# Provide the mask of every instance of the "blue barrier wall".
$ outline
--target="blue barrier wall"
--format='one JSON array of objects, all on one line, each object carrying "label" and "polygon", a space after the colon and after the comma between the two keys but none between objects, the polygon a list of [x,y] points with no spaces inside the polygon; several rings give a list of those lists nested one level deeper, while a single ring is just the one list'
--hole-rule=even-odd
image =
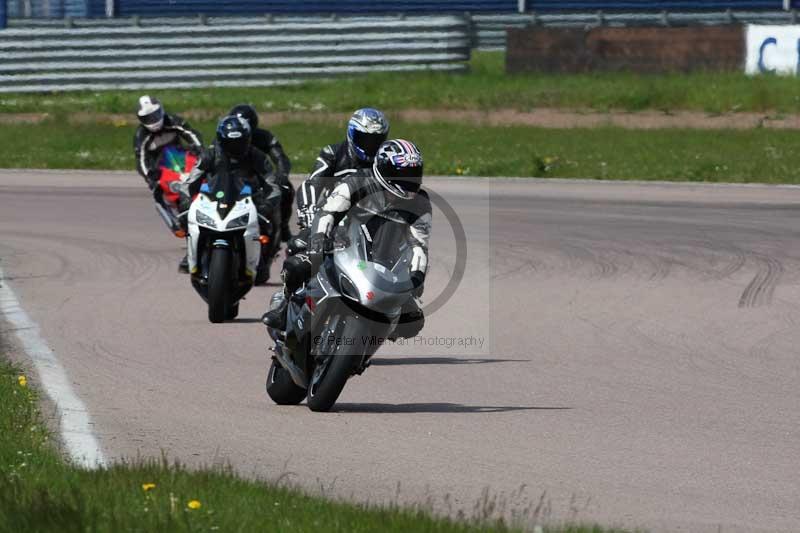
[{"label": "blue barrier wall", "polygon": [[[213,15],[232,15],[269,13],[280,14],[307,14],[330,13],[354,14],[363,13],[395,13],[476,12],[517,12],[518,0],[374,0],[367,2],[360,0],[136,0],[116,0],[116,15],[164,16],[204,14]],[[609,1],[587,0],[527,0],[528,10],[667,10],[782,9],[782,0],[693,0],[625,0]],[[68,3],[79,1],[88,3],[90,16],[101,17],[105,15],[105,0],[68,0]]]},{"label": "blue barrier wall", "polygon": [[[55,19],[67,17],[82,18],[89,16],[105,16],[105,0],[49,0],[46,7],[44,1],[40,0],[32,0],[30,3],[30,14],[32,18],[53,18]],[[22,2],[15,0],[0,0],[0,4],[3,4],[7,11],[8,18],[20,18],[24,16]],[[97,3],[100,9],[96,13],[90,10],[91,3]]]},{"label": "blue barrier wall", "polygon": [[693,1],[679,0],[668,1],[646,0],[599,1],[594,0],[533,0],[528,2],[529,9],[540,10],[637,10],[689,10],[752,9],[774,9],[779,10],[783,8],[783,0],[730,0],[726,1],[710,0],[697,0]]},{"label": "blue barrier wall", "polygon": [[[517,10],[517,0],[511,0],[374,0],[367,2],[360,0],[315,0],[308,1],[286,0],[265,0],[261,1],[245,0],[182,0],[178,2],[159,0],[118,0],[116,5],[118,16],[140,15],[147,16],[190,14],[201,13],[212,15],[225,15],[271,13],[295,13],[299,14],[330,13],[355,14],[360,13],[424,13],[469,11],[474,12],[511,12]],[[92,4],[92,14],[98,16],[104,12],[104,2],[90,0]],[[101,4],[97,10],[94,4]]]}]

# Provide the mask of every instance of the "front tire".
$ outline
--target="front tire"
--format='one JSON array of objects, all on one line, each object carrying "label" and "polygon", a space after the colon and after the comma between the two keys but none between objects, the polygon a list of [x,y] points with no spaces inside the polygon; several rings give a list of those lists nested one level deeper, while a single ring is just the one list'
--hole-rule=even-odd
[{"label": "front tire", "polygon": [[307,390],[294,383],[288,371],[283,368],[278,362],[273,359],[268,373],[266,385],[266,390],[270,398],[278,405],[296,405],[302,402],[305,398],[307,394]]},{"label": "front tire", "polygon": [[230,250],[223,248],[214,248],[211,252],[211,256],[209,264],[208,283],[208,317],[210,322],[215,323],[221,323],[229,316],[231,307],[229,303],[230,293],[228,287],[230,283],[230,269],[231,261]]},{"label": "front tire", "polygon": [[358,318],[352,316],[347,316],[340,322],[341,326],[336,328],[338,332],[331,336],[326,330],[321,339],[335,339],[335,345],[331,347],[327,365],[317,383],[312,382],[308,390],[307,405],[314,412],[327,412],[332,408],[342,391],[347,381],[356,371],[360,365],[365,353],[365,346],[362,341],[362,334],[359,330]]}]

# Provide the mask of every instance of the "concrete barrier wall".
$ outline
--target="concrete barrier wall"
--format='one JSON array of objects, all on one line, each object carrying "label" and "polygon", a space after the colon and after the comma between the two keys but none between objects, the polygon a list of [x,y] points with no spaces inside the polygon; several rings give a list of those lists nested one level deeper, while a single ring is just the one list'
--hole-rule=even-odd
[{"label": "concrete barrier wall", "polygon": [[508,29],[506,65],[508,73],[529,72],[555,72],[572,73],[596,71],[626,71],[644,73],[705,71],[742,71],[744,63],[746,46],[744,27],[737,25],[726,26],[665,28],[661,27],[600,27],[589,29],[544,28],[536,27]]}]

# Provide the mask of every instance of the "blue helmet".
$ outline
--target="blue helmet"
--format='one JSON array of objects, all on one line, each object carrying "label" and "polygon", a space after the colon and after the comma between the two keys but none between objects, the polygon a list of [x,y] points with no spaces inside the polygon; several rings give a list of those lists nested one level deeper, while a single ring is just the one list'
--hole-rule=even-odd
[{"label": "blue helmet", "polygon": [[372,108],[364,108],[356,111],[349,121],[348,125],[347,136],[349,145],[357,157],[361,160],[367,162],[372,162],[379,147],[387,138],[389,131],[389,125],[388,121],[382,112]]},{"label": "blue helmet", "polygon": [[243,157],[247,152],[250,147],[251,141],[251,128],[249,122],[245,119],[239,116],[227,116],[220,121],[217,128],[216,133],[217,142],[222,150],[226,155],[235,159]]}]

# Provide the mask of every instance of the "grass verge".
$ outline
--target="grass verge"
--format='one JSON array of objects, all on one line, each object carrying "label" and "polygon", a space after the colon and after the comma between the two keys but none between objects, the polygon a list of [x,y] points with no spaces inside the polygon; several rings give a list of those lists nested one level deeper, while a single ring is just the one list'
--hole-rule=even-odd
[{"label": "grass verge", "polygon": [[[60,532],[151,531],[180,532],[219,531],[228,532],[273,531],[312,532],[325,531],[358,532],[375,531],[388,532],[415,531],[453,533],[516,531],[499,523],[463,523],[437,518],[420,510],[372,507],[333,502],[307,495],[295,489],[239,479],[231,471],[223,469],[190,472],[180,466],[153,462],[136,465],[122,465],[91,471],[75,468],[62,461],[38,410],[38,395],[19,368],[0,359],[0,532]],[[544,529],[553,533],[613,533],[598,526],[568,526]]]},{"label": "grass verge", "polygon": [[[354,78],[329,81],[309,81],[293,86],[269,88],[221,88],[157,91],[158,96],[174,111],[203,110],[220,113],[241,102],[251,102],[261,111],[290,111],[301,110],[349,112],[365,105],[380,107],[388,111],[412,108],[425,109],[476,109],[485,110],[510,108],[524,111],[544,107],[601,110],[693,110],[714,113],[745,111],[787,113],[800,112],[800,80],[795,77],[762,76],[750,77],[740,73],[706,73],[651,75],[620,73],[602,73],[579,75],[538,74],[508,75],[504,72],[504,52],[475,52],[468,73],[454,74],[429,72],[394,74],[380,73]],[[0,113],[45,112],[57,115],[76,112],[107,113],[132,113],[141,91],[109,91],[42,94],[0,94]]]},{"label": "grass verge", "polygon": [[[446,124],[424,124],[395,122],[392,135],[414,140],[423,150],[428,175],[457,175],[586,178],[608,180],[654,180],[732,182],[800,183],[800,152],[797,148],[797,134],[791,131],[764,129],[729,131],[678,130],[673,129],[636,131],[617,128],[553,129],[526,127],[492,127]],[[131,125],[116,126],[112,124],[72,125],[65,121],[49,120],[39,124],[11,125],[0,128],[0,142],[5,148],[0,154],[0,168],[134,169]],[[321,146],[343,137],[343,124],[322,122],[281,124],[275,131],[293,160],[294,172],[308,173]],[[195,124],[209,137],[214,128],[213,122]]]}]

